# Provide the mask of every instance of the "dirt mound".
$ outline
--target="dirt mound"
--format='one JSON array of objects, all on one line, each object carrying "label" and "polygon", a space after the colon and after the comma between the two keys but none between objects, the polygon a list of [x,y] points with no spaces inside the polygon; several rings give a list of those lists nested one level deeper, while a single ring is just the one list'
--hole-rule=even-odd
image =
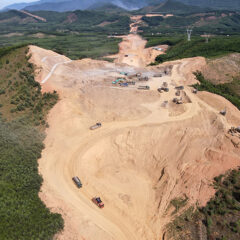
[{"label": "dirt mound", "polygon": [[239,76],[240,68],[240,55],[239,53],[235,53],[227,56],[222,57],[222,58],[211,60],[208,61],[208,63],[202,70],[203,75],[214,83],[216,84],[230,82],[233,80],[233,77]]}]

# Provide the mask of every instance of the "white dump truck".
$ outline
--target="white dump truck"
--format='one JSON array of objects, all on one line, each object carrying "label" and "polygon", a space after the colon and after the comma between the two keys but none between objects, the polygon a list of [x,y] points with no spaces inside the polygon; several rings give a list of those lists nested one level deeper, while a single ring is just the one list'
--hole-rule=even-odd
[{"label": "white dump truck", "polygon": [[138,86],[138,89],[141,90],[150,90],[150,87],[148,86]]},{"label": "white dump truck", "polygon": [[97,123],[89,128],[91,129],[89,130],[94,130],[99,128],[103,125],[102,124],[98,122],[99,123]]}]

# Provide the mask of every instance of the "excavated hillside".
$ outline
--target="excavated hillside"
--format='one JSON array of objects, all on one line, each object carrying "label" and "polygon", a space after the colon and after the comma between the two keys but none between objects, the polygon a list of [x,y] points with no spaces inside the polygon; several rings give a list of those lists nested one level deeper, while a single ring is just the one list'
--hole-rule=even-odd
[{"label": "excavated hillside", "polygon": [[[203,68],[206,64],[205,59],[200,57],[175,61],[152,67],[146,67],[149,58],[144,49],[146,43],[136,35],[128,35],[127,39],[128,43],[120,46],[120,53],[114,63],[88,59],[73,61],[54,52],[31,46],[32,61],[37,67],[37,79],[42,85],[44,91],[57,90],[62,98],[49,114],[48,120],[49,126],[45,143],[46,147],[39,162],[39,170],[44,180],[40,197],[52,211],[61,212],[65,221],[65,229],[56,239],[135,240],[157,240],[162,239],[164,227],[172,218],[173,208],[170,203],[173,199],[187,196],[189,205],[198,203],[203,206],[214,194],[214,190],[210,184],[214,177],[238,166],[240,158],[240,150],[227,132],[230,127],[240,123],[240,111],[224,98],[208,93],[193,94],[189,84],[196,82],[192,72]],[[139,73],[149,78],[149,82],[138,82],[134,76],[130,81],[136,81],[136,85],[123,87],[111,83],[119,77],[123,77],[121,71],[129,74],[125,77]],[[183,103],[178,105],[171,101],[177,96],[175,86],[183,85],[185,89],[180,91]],[[91,200],[95,196],[101,197],[106,206],[100,210]],[[84,186],[80,189],[76,188],[72,180],[72,176],[78,176]],[[170,91],[159,93],[157,89],[166,82]],[[88,128],[97,122],[102,122],[102,128],[92,131]],[[148,85],[151,90],[138,90],[139,85]],[[219,111],[227,107],[227,117],[220,115]],[[134,45],[134,50],[129,54],[130,47]]]}]

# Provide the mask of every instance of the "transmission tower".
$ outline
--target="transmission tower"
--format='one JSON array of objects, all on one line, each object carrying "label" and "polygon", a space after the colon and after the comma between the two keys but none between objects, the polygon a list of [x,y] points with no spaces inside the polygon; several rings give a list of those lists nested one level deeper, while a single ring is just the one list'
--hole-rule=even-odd
[{"label": "transmission tower", "polygon": [[209,34],[204,33],[204,36],[206,40],[206,44],[207,43],[209,42],[209,38],[212,36]]},{"label": "transmission tower", "polygon": [[188,29],[187,27],[187,31],[188,41],[191,41],[191,36],[193,29],[189,27]]}]

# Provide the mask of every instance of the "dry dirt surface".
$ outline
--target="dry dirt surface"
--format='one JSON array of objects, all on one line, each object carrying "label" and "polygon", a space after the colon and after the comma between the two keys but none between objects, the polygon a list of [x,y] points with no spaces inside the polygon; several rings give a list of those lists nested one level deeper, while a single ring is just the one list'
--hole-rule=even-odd
[{"label": "dry dirt surface", "polygon": [[[37,65],[37,80],[42,83],[43,91],[56,90],[60,93],[61,99],[51,111],[48,117],[49,127],[46,132],[45,148],[39,161],[39,171],[44,180],[40,194],[41,198],[52,211],[61,213],[65,221],[64,231],[56,236],[57,240],[157,240],[162,239],[165,225],[171,220],[171,200],[185,195],[189,198],[188,205],[199,203],[203,206],[215,192],[210,185],[213,178],[229,169],[238,167],[240,158],[240,148],[235,147],[226,131],[240,120],[240,112],[226,100],[212,94],[194,94],[188,85],[195,82],[192,72],[200,69],[206,65],[205,59],[200,57],[175,61],[152,67],[145,67],[149,59],[144,50],[145,42],[138,36],[129,35],[125,40],[115,63],[87,59],[74,61],[50,51],[31,46],[32,61]],[[123,77],[119,72],[125,72],[131,75],[139,73],[150,78],[148,82],[136,82],[136,86],[122,87],[111,83],[118,77]],[[180,93],[184,104],[178,105],[172,103],[178,85],[184,85],[184,90]],[[106,206],[100,210],[91,200],[94,196],[100,196]],[[72,176],[78,176],[84,186],[79,190],[72,181]],[[169,92],[158,93],[157,88],[168,82]],[[102,122],[102,127],[93,131],[88,128],[97,122]],[[227,106],[227,118],[219,114],[222,106]],[[138,85],[149,85],[151,90],[137,90]],[[123,55],[136,54],[130,58],[134,61],[126,60]]]},{"label": "dry dirt surface", "polygon": [[216,84],[230,82],[232,81],[234,77],[238,77],[239,76],[240,68],[240,54],[238,53],[234,53],[217,59],[209,60],[208,59],[208,63],[202,70],[203,75],[208,79],[209,79],[214,83]]},{"label": "dry dirt surface", "polygon": [[[161,54],[164,54],[168,47],[167,45],[160,45],[153,48],[145,48],[147,41],[142,39],[139,35],[134,34],[130,34],[126,36],[122,36],[122,41],[119,45],[119,53],[115,55],[107,56],[108,58],[112,58],[116,59],[114,63],[121,63],[129,65],[129,66],[140,67],[142,68],[151,63],[155,61],[156,57]],[[160,51],[155,48],[159,48],[163,49]]]}]

